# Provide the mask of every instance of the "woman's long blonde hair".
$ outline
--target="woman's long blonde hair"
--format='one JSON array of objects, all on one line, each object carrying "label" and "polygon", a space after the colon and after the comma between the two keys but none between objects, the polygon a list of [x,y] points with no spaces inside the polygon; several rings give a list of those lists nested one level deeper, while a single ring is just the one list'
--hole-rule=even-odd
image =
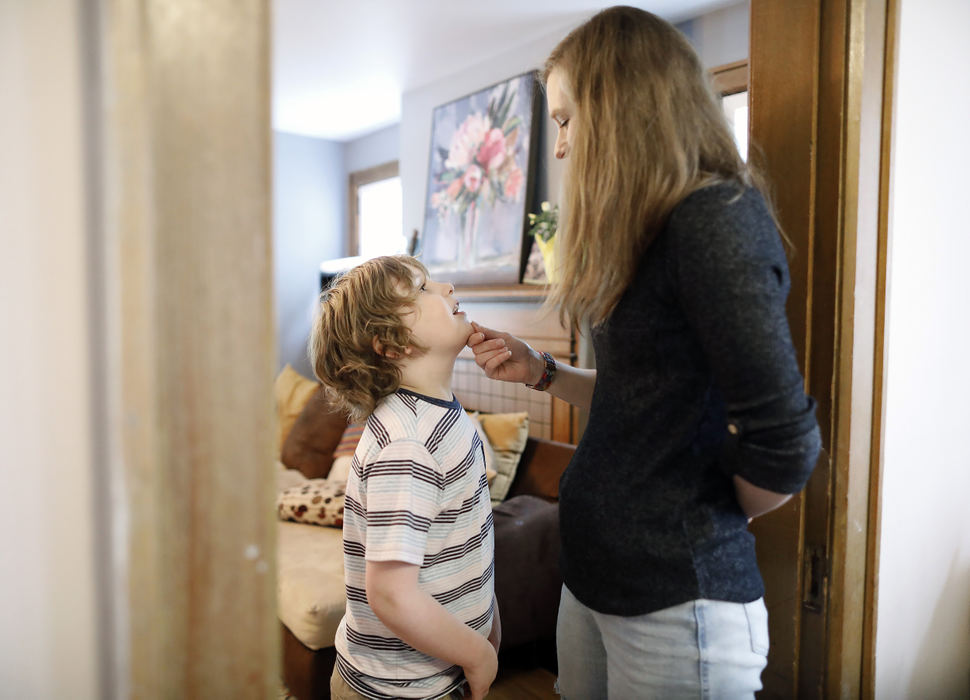
[{"label": "woman's long blonde hair", "polygon": [[740,188],[761,183],[742,160],[702,63],[684,36],[669,23],[645,11],[623,6],[604,10],[566,36],[548,56],[542,76],[543,84],[556,69],[563,89],[577,107],[570,117],[569,154],[563,194],[563,219],[557,239],[558,280],[548,300],[576,325],[585,320],[594,325],[606,320],[633,279],[644,252],[664,226],[673,208],[693,191],[716,182],[736,182]]}]

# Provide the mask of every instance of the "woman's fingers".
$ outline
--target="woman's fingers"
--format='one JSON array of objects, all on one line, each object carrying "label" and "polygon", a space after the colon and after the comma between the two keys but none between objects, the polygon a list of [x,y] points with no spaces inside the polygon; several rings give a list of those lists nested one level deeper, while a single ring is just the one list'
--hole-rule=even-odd
[{"label": "woman's fingers", "polygon": [[493,339],[479,343],[472,348],[477,360],[480,354],[493,352],[497,350],[506,349],[506,342],[502,339]]},{"label": "woman's fingers", "polygon": [[492,372],[507,360],[508,360],[511,355],[511,351],[507,349],[495,351],[495,354],[485,361],[483,368],[487,373]]},{"label": "woman's fingers", "polygon": [[482,333],[484,339],[506,338],[507,334],[479,324],[473,321],[472,325],[475,331]]},{"label": "woman's fingers", "polygon": [[502,348],[478,353],[476,353],[475,361],[486,373],[498,366],[509,357],[508,349]]}]

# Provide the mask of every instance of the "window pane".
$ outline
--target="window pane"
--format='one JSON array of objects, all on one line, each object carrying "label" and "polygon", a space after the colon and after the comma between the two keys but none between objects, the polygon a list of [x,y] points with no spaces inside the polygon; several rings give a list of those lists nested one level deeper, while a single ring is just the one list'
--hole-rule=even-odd
[{"label": "window pane", "polygon": [[397,176],[359,186],[357,190],[358,216],[359,254],[365,257],[402,253],[406,251],[407,242],[402,230],[403,224],[401,178]]},{"label": "window pane", "polygon": [[748,149],[747,141],[748,127],[748,91],[743,91],[722,98],[722,106],[733,132],[741,156],[746,162]]}]

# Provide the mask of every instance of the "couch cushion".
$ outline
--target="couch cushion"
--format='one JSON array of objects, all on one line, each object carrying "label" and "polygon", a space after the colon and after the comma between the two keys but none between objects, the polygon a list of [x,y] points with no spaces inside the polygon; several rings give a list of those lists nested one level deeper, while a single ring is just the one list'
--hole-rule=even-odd
[{"label": "couch cushion", "polygon": [[562,580],[559,564],[560,546],[558,522],[558,505],[533,496],[523,495],[508,499],[493,509],[495,542],[495,592],[501,615],[503,649],[541,640],[554,640]]},{"label": "couch cushion", "polygon": [[278,522],[278,615],[281,621],[304,645],[313,650],[333,646],[337,628],[344,614],[346,604],[344,580],[342,530],[289,522]]},{"label": "couch cushion", "polygon": [[515,478],[506,497],[507,500],[523,494],[535,495],[551,501],[558,500],[560,480],[576,449],[575,445],[530,437],[523,453]]}]

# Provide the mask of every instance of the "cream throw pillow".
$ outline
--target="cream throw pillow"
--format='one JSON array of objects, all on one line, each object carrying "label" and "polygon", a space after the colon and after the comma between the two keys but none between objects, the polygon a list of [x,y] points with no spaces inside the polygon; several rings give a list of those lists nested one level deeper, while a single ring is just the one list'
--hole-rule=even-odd
[{"label": "cream throw pillow", "polygon": [[329,482],[347,482],[352,464],[353,456],[341,455],[334,459],[331,469],[326,478]]},{"label": "cream throw pillow", "polygon": [[519,462],[529,437],[529,421],[527,412],[492,414],[480,413],[478,418],[495,455],[495,470],[497,474],[490,484],[490,493],[492,504],[496,505],[504,500],[515,477]]}]

